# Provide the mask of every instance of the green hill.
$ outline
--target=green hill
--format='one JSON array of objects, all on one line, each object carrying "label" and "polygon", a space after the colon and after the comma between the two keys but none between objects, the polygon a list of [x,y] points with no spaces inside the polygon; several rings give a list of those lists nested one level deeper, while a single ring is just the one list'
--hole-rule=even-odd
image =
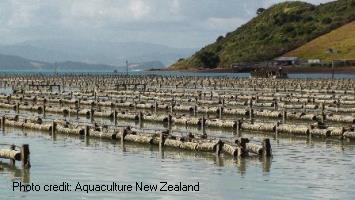
[{"label": "green hill", "polygon": [[187,59],[181,59],[171,67],[174,69],[188,69],[200,67],[209,68],[220,67],[229,68],[232,63],[251,62],[268,60],[286,53],[301,46],[315,38],[331,31],[351,21],[355,20],[355,0],[340,0],[323,4],[317,6],[302,2],[286,2],[274,5],[260,13],[254,18],[234,31],[226,34],[226,36],[221,36],[217,38],[216,42],[203,48]]},{"label": "green hill", "polygon": [[[302,46],[284,55],[293,56],[299,57],[305,59],[315,59],[315,58],[323,60],[355,60],[355,21],[347,24],[326,34],[321,36]],[[334,53],[329,53],[329,49],[333,49]]]}]

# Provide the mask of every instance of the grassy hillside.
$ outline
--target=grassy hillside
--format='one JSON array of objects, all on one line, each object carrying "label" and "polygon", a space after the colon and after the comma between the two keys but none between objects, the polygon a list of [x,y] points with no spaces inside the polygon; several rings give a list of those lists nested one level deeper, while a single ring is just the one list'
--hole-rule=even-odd
[{"label": "grassy hillside", "polygon": [[200,67],[210,68],[217,67],[229,68],[232,63],[261,61],[267,60],[286,53],[301,46],[315,38],[343,25],[355,19],[355,0],[339,0],[316,6],[302,2],[286,2],[274,5],[264,11],[247,23],[243,25],[234,31],[226,34],[226,36],[221,36],[217,38],[216,42],[203,48],[191,57],[186,59],[181,59],[171,67],[175,69],[184,69]]},{"label": "grassy hillside", "polygon": [[[319,37],[304,45],[286,54],[288,56],[295,56],[307,59],[318,58],[323,60],[346,59],[355,59],[355,21],[352,22],[332,31],[329,33]],[[336,52],[331,54],[328,50],[333,48]]]}]

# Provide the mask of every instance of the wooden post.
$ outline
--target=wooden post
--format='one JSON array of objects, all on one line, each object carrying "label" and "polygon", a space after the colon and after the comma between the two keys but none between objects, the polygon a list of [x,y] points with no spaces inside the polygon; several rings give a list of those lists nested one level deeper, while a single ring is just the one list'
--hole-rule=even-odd
[{"label": "wooden post", "polygon": [[241,124],[242,123],[241,120],[238,119],[236,122],[236,127],[237,135],[240,136]]},{"label": "wooden post", "polygon": [[168,128],[170,131],[172,124],[172,116],[170,113],[168,116]]},{"label": "wooden post", "polygon": [[54,137],[56,130],[57,125],[56,122],[52,121],[51,133],[52,137]]},{"label": "wooden post", "polygon": [[90,119],[92,123],[94,120],[94,109],[91,109],[90,112]]},{"label": "wooden post", "polygon": [[78,100],[77,107],[78,105],[78,109],[80,109],[81,105],[80,107],[81,101],[80,97]]},{"label": "wooden post", "polygon": [[6,119],[5,116],[2,116],[1,123],[2,127],[2,131],[5,131],[5,123]]},{"label": "wooden post", "polygon": [[205,122],[206,120],[204,115],[202,117],[201,128],[204,132],[205,129]]},{"label": "wooden post", "polygon": [[164,132],[160,132],[159,139],[159,149],[162,150],[163,150],[164,145],[165,141],[165,133]]},{"label": "wooden post", "polygon": [[19,113],[20,105],[19,104],[21,103],[17,102],[16,105],[16,113]]},{"label": "wooden post", "polygon": [[46,105],[44,103],[43,108],[43,116],[45,119],[46,115]]},{"label": "wooden post", "polygon": [[90,127],[91,126],[87,125],[85,127],[85,137],[89,137],[90,133]]},{"label": "wooden post", "polygon": [[21,153],[22,167],[25,168],[29,168],[31,167],[30,160],[30,154],[29,145],[27,144],[23,144],[21,148]]},{"label": "wooden post", "polygon": [[253,103],[252,98],[250,98],[249,105],[249,119],[252,123],[253,113]]},{"label": "wooden post", "polygon": [[194,116],[197,116],[197,111],[198,107],[195,103],[194,108]]},{"label": "wooden post", "polygon": [[278,120],[275,127],[275,133],[276,137],[278,134],[278,128],[280,124],[280,122]]},{"label": "wooden post", "polygon": [[224,143],[220,140],[218,140],[216,147],[216,154],[218,157],[221,153],[223,148]]},{"label": "wooden post", "polygon": [[246,143],[249,143],[249,139],[247,138],[242,138],[238,139],[234,142],[239,146],[238,155],[240,157],[244,157],[248,156],[248,152],[246,148]]},{"label": "wooden post", "polygon": [[287,118],[287,114],[286,109],[283,109],[282,116],[282,123],[285,124]]},{"label": "wooden post", "polygon": [[324,113],[325,108],[324,103],[321,103],[321,122],[324,123],[325,119],[325,111]]},{"label": "wooden post", "polygon": [[154,109],[155,115],[157,112],[158,104],[156,100],[154,100]]},{"label": "wooden post", "polygon": [[139,112],[139,127],[142,128],[143,120],[143,113],[141,112]]},{"label": "wooden post", "polygon": [[[15,159],[10,159],[10,166],[15,166],[15,161],[16,163]],[[10,150],[15,150],[15,146],[16,147],[13,143],[10,147]]]},{"label": "wooden post", "polygon": [[77,107],[76,112],[76,119],[79,119],[79,109]]},{"label": "wooden post", "polygon": [[326,117],[324,112],[322,112],[321,115],[321,123],[323,124],[325,120]]},{"label": "wooden post", "polygon": [[117,125],[117,110],[115,108],[114,113],[114,123],[116,127]]},{"label": "wooden post", "polygon": [[121,145],[124,145],[124,139],[128,132],[128,128],[124,128],[122,133],[121,140]]},{"label": "wooden post", "polygon": [[264,138],[262,142],[263,150],[263,156],[267,157],[271,157],[272,156],[272,152],[270,140],[269,138],[265,138],[265,140]]}]

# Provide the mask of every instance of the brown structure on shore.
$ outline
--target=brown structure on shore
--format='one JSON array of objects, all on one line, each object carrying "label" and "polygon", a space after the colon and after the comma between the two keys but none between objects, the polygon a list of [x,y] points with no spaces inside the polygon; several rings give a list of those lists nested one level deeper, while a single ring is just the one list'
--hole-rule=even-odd
[{"label": "brown structure on shore", "polygon": [[273,79],[280,78],[288,78],[288,77],[287,73],[283,71],[282,67],[280,67],[276,70],[275,68],[268,68],[265,67],[261,68],[256,68],[255,70],[251,71],[251,77],[254,78],[275,78]]}]

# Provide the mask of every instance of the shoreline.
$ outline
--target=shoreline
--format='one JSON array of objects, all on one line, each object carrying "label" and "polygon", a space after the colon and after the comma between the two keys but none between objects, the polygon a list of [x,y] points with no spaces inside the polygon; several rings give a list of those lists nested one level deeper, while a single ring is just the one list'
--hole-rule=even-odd
[{"label": "shoreline", "polygon": [[[249,69],[244,69],[236,68],[232,69],[230,68],[226,69],[226,68],[205,69],[200,68],[194,69],[177,69],[165,68],[167,69],[153,70],[151,71],[167,71],[186,72],[207,73],[249,73],[253,70]],[[332,72],[332,68],[328,67],[310,67],[290,66],[292,67],[288,66],[283,68],[284,71],[290,74],[305,73],[311,73],[309,74],[315,73],[313,74],[320,73],[331,74]],[[354,74],[355,76],[355,66],[351,67],[337,67],[334,69],[334,73],[337,74]]]}]

